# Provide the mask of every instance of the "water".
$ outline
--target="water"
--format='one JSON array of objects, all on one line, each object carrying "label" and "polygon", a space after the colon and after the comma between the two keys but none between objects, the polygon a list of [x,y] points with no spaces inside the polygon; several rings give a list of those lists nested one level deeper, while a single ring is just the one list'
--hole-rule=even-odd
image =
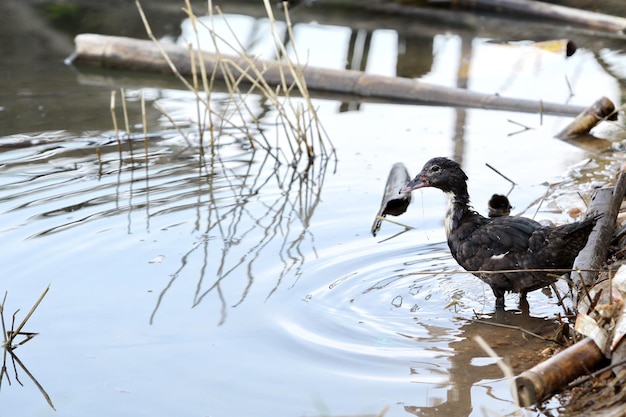
[{"label": "water", "polygon": [[[505,323],[551,337],[555,330],[556,299],[540,292],[530,294],[531,316],[516,311],[516,296],[507,297],[507,313],[493,315],[493,295],[481,281],[461,271],[447,251],[443,229],[444,198],[438,190],[417,191],[407,214],[397,219],[416,228],[396,236],[403,228],[386,222],[376,239],[368,235],[390,167],[402,161],[413,175],[430,156],[443,155],[460,158],[471,179],[469,187],[476,208],[484,213],[490,195],[509,191],[510,184],[484,165],[487,161],[518,183],[510,196],[517,213],[534,214],[551,181],[564,185],[538,211],[538,218],[566,221],[564,210],[579,203],[578,191],[607,176],[619,154],[599,156],[550,137],[568,121],[564,118],[482,110],[314,100],[320,118],[337,151],[336,157],[317,158],[311,167],[278,165],[262,150],[253,152],[238,130],[225,131],[214,154],[198,152],[199,138],[194,134],[195,102],[190,94],[172,88],[144,87],[151,136],[146,145],[140,132],[139,89],[127,88],[133,139],[119,141],[111,129],[108,102],[111,87],[87,72],[67,78],[61,89],[73,81],[77,102],[56,96],[68,113],[101,110],[91,129],[69,120],[37,121],[31,131],[18,124],[0,137],[0,198],[3,287],[8,292],[5,318],[18,308],[20,319],[49,284],[50,291],[24,330],[41,333],[14,351],[50,396],[57,411],[52,410],[26,374],[19,370],[20,387],[8,362],[11,386],[4,382],[0,396],[0,410],[16,415],[151,415],[277,415],[434,415],[473,416],[514,414],[517,410],[500,368],[472,339],[480,335],[519,372],[535,363],[546,342],[489,323]],[[618,80],[598,70],[596,55],[583,49],[572,61],[546,55],[528,73],[500,68],[470,76],[470,88],[535,98],[588,105],[601,93],[620,103]],[[296,50],[309,50],[312,64],[342,68],[349,28],[319,24],[301,25]],[[455,84],[450,62],[458,62],[461,37],[443,31],[432,38],[433,68],[423,79],[447,85]],[[399,65],[393,57],[402,34],[387,28],[373,34],[367,71],[393,75]],[[253,112],[264,116],[256,134],[276,135],[275,116],[257,96],[246,100]],[[477,69],[485,65],[478,55],[502,54],[502,47],[477,36],[473,41]],[[262,34],[266,20],[239,15],[230,17],[246,31]],[[321,53],[314,37],[334,34],[338,48]],[[565,74],[576,74],[574,98],[558,83]],[[182,134],[153,108],[157,103],[183,126]],[[215,106],[228,107],[227,95],[215,94]],[[568,176],[569,169],[588,157],[593,164],[578,167]],[[522,134],[511,120],[532,127]],[[14,103],[8,102],[3,113],[14,111]],[[605,52],[619,63],[618,51]],[[526,49],[513,59],[525,60]]]}]

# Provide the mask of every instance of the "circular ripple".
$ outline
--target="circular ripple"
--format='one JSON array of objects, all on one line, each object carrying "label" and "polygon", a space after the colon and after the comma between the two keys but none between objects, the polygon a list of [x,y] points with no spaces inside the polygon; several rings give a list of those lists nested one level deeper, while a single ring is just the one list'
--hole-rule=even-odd
[{"label": "circular ripple", "polygon": [[367,369],[360,377],[373,377],[371,363],[394,362],[405,367],[410,363],[412,369],[429,370],[403,375],[413,382],[445,382],[447,374],[436,370],[444,367],[451,350],[449,344],[457,340],[458,329],[453,319],[457,315],[453,301],[464,296],[463,283],[473,279],[453,274],[458,268],[444,242],[416,244],[403,237],[396,242],[379,245],[368,239],[348,244],[330,254],[321,254],[319,261],[308,263],[297,288],[306,292],[297,302],[305,304],[287,309],[291,314],[276,320],[281,329],[300,350],[309,350],[308,354],[337,359],[342,363],[360,361],[369,365],[365,368],[351,367],[351,373],[356,369]]}]

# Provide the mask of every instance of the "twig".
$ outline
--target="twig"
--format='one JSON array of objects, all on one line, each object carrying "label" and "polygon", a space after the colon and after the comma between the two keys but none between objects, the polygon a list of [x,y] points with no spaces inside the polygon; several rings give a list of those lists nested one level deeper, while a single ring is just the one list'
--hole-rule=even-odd
[{"label": "twig", "polygon": [[619,362],[613,363],[590,374],[580,378],[578,380],[574,381],[567,386],[568,389],[571,389],[584,383],[591,379],[600,375],[603,373],[616,367],[626,365],[626,360],[624,360]]},{"label": "twig", "polygon": [[507,119],[508,122],[516,125],[520,127],[521,127],[521,129],[517,131],[510,133],[507,134],[507,136],[512,136],[532,129],[532,128],[528,126],[510,119]]},{"label": "twig", "polygon": [[513,185],[517,185],[516,183],[506,176],[499,171],[488,163],[485,163],[486,166],[491,169]]},{"label": "twig", "polygon": [[389,219],[388,217],[382,216],[378,215],[380,216],[376,216],[376,218],[377,220],[386,221],[399,226],[403,227],[407,230],[411,230],[415,228],[412,226],[407,225],[397,221]]},{"label": "twig", "polygon": [[[416,275],[459,274],[464,274],[468,273],[473,274],[484,274],[517,273],[539,272],[552,273],[558,273],[562,274],[575,271],[573,269],[561,268],[547,268],[543,269],[539,268],[532,268],[530,269],[518,269],[496,270],[452,270],[430,271],[414,271],[407,274],[410,275]],[[603,269],[576,269],[577,272],[599,272]],[[560,278],[560,275],[555,275],[555,278]]]},{"label": "twig", "polygon": [[518,330],[529,335],[542,340],[547,341],[553,342],[563,346],[563,344],[553,339],[544,337],[518,326],[509,325],[501,323],[492,322],[479,319],[474,319],[473,322],[488,325],[505,328],[514,330]]}]

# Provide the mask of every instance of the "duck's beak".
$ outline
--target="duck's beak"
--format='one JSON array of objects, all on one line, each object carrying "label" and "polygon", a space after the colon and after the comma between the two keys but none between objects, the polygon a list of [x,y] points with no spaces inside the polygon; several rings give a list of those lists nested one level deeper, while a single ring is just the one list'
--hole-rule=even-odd
[{"label": "duck's beak", "polygon": [[420,173],[412,180],[403,187],[400,191],[400,193],[408,193],[414,190],[430,186],[430,184],[426,178],[425,177],[425,176]]}]

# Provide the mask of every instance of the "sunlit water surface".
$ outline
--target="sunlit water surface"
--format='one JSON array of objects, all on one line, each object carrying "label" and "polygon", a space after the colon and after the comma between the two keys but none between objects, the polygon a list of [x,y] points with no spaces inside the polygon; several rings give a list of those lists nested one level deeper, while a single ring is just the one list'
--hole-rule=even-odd
[{"label": "sunlit water surface", "polygon": [[[508,330],[472,321],[476,318],[517,325],[551,337],[557,300],[538,291],[530,295],[531,317],[516,311],[517,297],[507,297],[508,312],[495,317],[491,289],[459,268],[448,252],[443,231],[444,198],[438,190],[416,192],[409,212],[397,219],[415,228],[403,234],[401,226],[385,223],[376,239],[369,234],[391,164],[402,161],[413,175],[430,156],[462,156],[475,207],[483,213],[491,193],[507,193],[511,185],[484,165],[489,162],[519,184],[510,195],[516,211],[533,215],[547,188],[545,181],[563,181],[564,186],[537,215],[566,222],[559,210],[579,205],[578,187],[591,187],[588,180],[576,185],[569,172],[579,178],[596,171],[597,163],[567,171],[590,155],[580,149],[550,138],[568,119],[479,110],[457,110],[439,107],[360,104],[357,111],[341,112],[338,101],[313,100],[323,124],[337,151],[336,156],[316,158],[311,167],[279,165],[263,150],[253,151],[239,132],[221,136],[219,146],[202,154],[189,120],[195,118],[194,96],[180,91],[147,89],[148,105],[157,103],[188,131],[171,130],[167,119],[159,118],[146,145],[141,134],[118,142],[114,132],[48,132],[0,137],[0,194],[3,288],[8,291],[5,319],[18,307],[22,316],[49,284],[51,289],[25,329],[41,334],[14,351],[50,396],[58,412],[52,411],[30,378],[19,369],[20,388],[10,367],[11,386],[3,383],[0,404],[13,415],[100,416],[267,416],[374,415],[386,409],[386,416],[423,415],[477,416],[511,414],[517,410],[505,379],[492,358],[478,348],[472,337],[480,335],[519,371],[538,359],[532,356],[547,343]],[[449,84],[451,75],[443,64],[457,53],[454,35],[441,35],[435,42],[435,63],[429,81]],[[588,104],[605,87],[605,95],[618,95],[614,81],[603,75],[588,92],[581,81],[573,101]],[[559,79],[572,66],[580,77],[594,69],[593,57],[582,50],[577,63],[559,61],[548,74]],[[396,36],[388,29],[377,35],[382,49],[372,49],[370,61],[380,63]],[[276,134],[271,111],[260,127],[268,138]],[[517,83],[494,83],[536,99],[532,90],[516,90]],[[480,91],[488,78],[485,71],[470,84]],[[476,40],[478,54],[490,54],[487,42]],[[260,111],[261,98],[250,96],[249,107]],[[138,106],[138,91],[128,91],[131,106]],[[229,101],[226,94],[213,96],[217,107]],[[510,119],[533,128],[512,136],[519,128]],[[460,132],[454,126],[459,116],[466,118]],[[393,63],[375,72],[393,74]],[[506,69],[493,69],[499,76],[512,76]],[[562,90],[549,98],[564,101]],[[323,33],[346,29],[326,27]]]}]

